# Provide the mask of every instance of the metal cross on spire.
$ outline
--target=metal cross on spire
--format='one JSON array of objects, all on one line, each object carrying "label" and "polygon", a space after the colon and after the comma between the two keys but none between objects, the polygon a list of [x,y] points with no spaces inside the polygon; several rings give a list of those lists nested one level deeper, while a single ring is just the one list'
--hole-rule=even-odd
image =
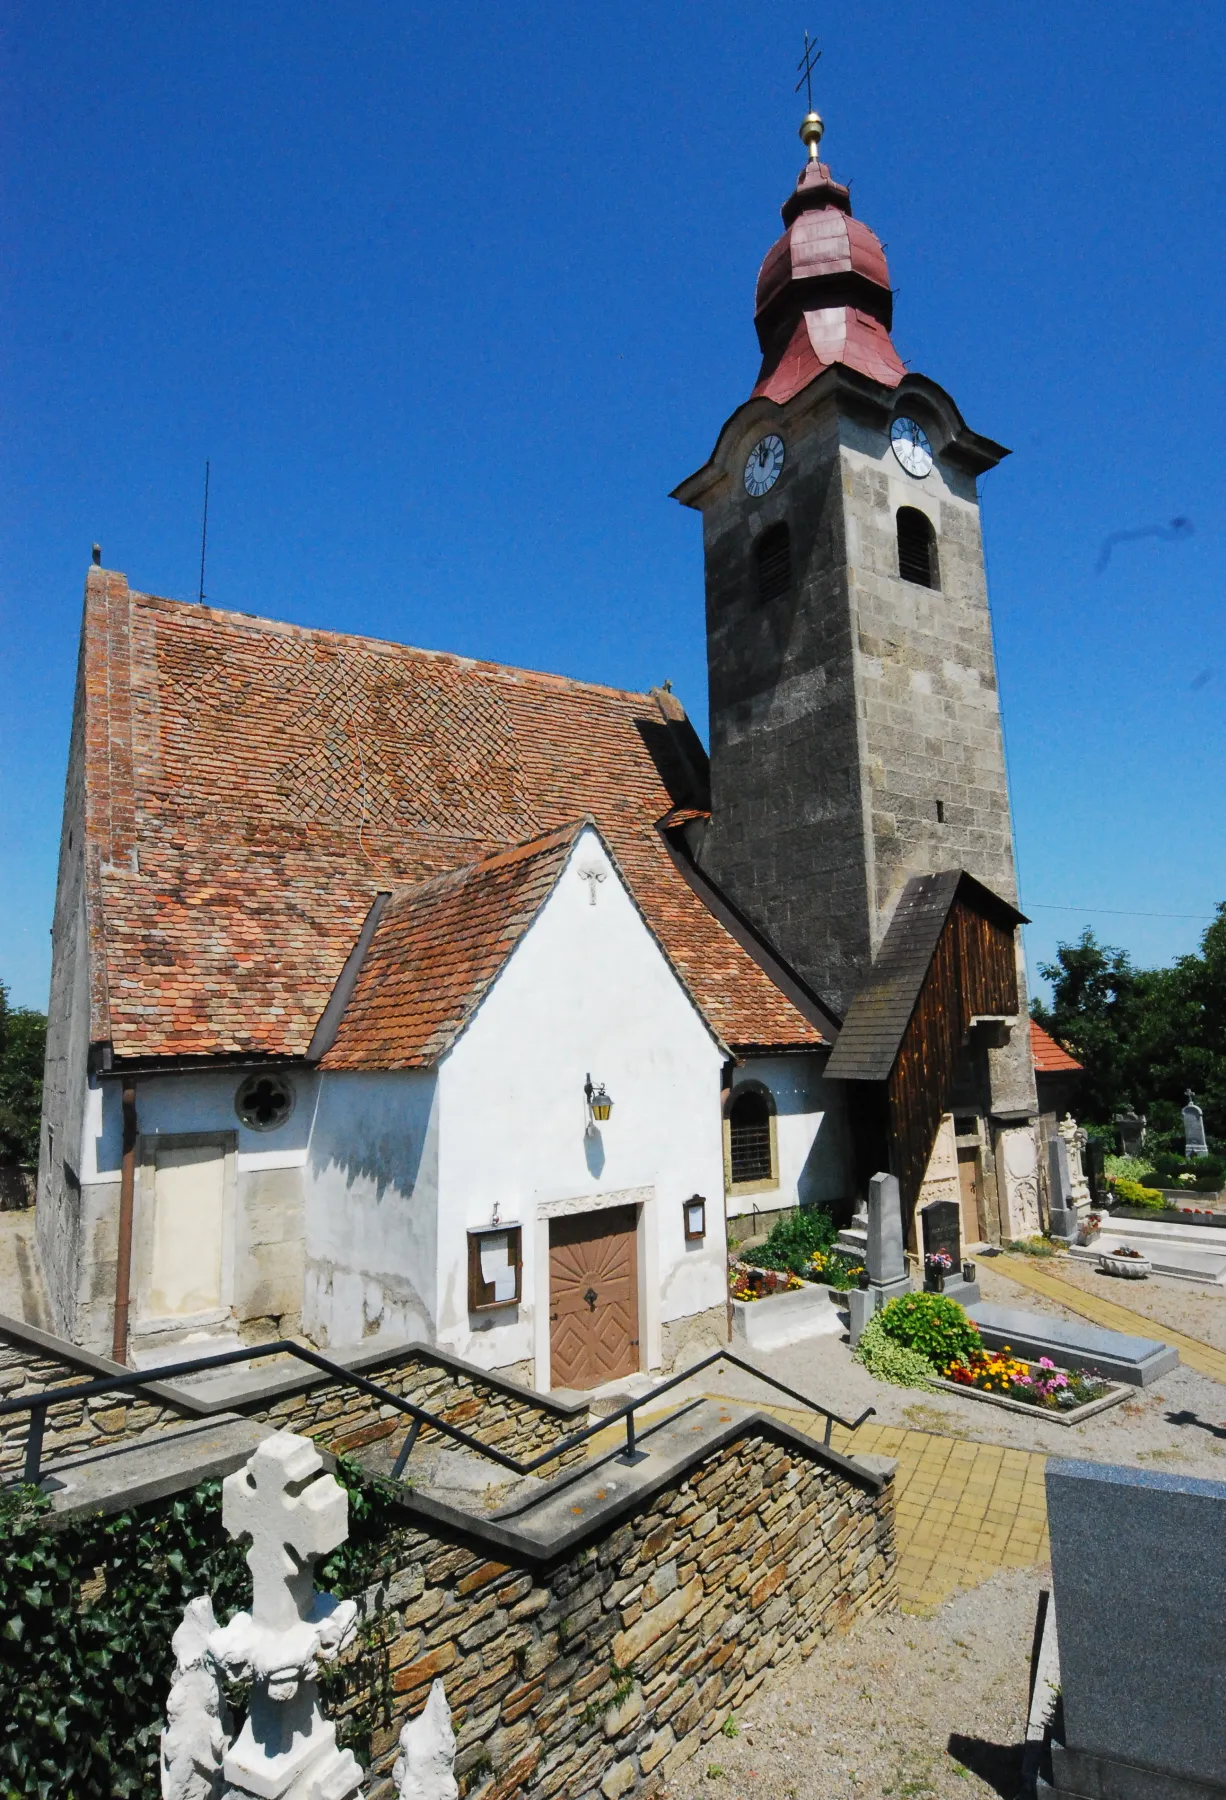
[{"label": "metal cross on spire", "polygon": [[795,85],[794,92],[798,93],[802,84],[806,87],[807,105],[809,113],[813,111],[811,80],[814,63],[821,58],[821,51],[815,48],[806,29],[804,53],[797,65],[801,77]]}]

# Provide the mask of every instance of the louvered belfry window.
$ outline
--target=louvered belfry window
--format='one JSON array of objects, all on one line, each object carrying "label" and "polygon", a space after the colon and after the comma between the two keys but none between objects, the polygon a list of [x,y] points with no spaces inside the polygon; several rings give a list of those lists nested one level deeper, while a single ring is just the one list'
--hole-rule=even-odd
[{"label": "louvered belfry window", "polygon": [[938,588],[939,580],[935,534],[931,523],[923,512],[911,507],[900,507],[896,517],[899,573],[900,578],[930,588]]},{"label": "louvered belfry window", "polygon": [[759,603],[766,604],[787,597],[792,585],[790,534],[787,522],[780,522],[766,529],[757,540],[754,549]]},{"label": "louvered belfry window", "polygon": [[770,1181],[774,1176],[770,1124],[770,1106],[765,1096],[759,1091],[749,1089],[733,1101],[729,1111],[730,1153],[730,1176],[733,1184],[755,1181]]}]

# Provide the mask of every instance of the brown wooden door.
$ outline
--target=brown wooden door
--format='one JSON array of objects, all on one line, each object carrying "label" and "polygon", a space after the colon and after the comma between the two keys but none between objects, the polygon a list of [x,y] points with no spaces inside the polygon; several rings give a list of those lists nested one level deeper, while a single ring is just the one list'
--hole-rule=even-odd
[{"label": "brown wooden door", "polygon": [[637,1293],[636,1208],[618,1207],[550,1221],[550,1333],[551,1385],[587,1389],[635,1372],[640,1368]]},{"label": "brown wooden door", "polygon": [[979,1167],[980,1161],[979,1151],[966,1146],[958,1149],[958,1164],[961,1210],[961,1238],[963,1247],[985,1241],[981,1220]]}]

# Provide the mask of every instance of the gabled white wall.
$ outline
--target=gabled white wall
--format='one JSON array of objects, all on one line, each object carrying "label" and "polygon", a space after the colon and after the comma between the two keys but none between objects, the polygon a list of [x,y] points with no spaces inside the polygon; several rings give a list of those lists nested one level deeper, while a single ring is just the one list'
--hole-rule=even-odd
[{"label": "gabled white wall", "polygon": [[[439,1341],[488,1368],[537,1359],[537,1385],[545,1385],[541,1350],[548,1347],[547,1220],[537,1210],[570,1200],[578,1207],[640,1191],[641,1338],[644,1364],[659,1364],[662,1329],[669,1323],[725,1304],[720,1072],[724,1055],[676,977],[593,831],[582,832],[554,891],[439,1071]],[[489,1224],[496,1202],[502,1218],[523,1228],[523,1296],[521,1306],[470,1317],[467,1305],[467,1230]],[[588,1135],[583,1084],[588,1073],[614,1097],[611,1119]],[[697,1191],[708,1198],[708,1234],[701,1244],[684,1243],[682,1201]]]}]

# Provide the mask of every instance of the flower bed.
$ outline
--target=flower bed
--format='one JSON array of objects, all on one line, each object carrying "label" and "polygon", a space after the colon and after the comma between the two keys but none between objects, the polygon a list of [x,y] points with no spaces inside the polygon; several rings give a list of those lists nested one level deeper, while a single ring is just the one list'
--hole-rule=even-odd
[{"label": "flower bed", "polygon": [[787,1272],[755,1267],[738,1261],[731,1265],[729,1275],[731,1297],[736,1301],[751,1302],[771,1297],[778,1294],[797,1291],[805,1285],[798,1275]]},{"label": "flower bed", "polygon": [[964,1361],[947,1365],[935,1383],[938,1387],[970,1397],[983,1398],[1017,1411],[1042,1413],[1055,1417],[1060,1423],[1074,1424],[1123,1398],[1129,1390],[1126,1384],[1112,1383],[1093,1371],[1069,1371],[1058,1368],[1050,1358],[1044,1357],[1034,1364],[1012,1356],[1007,1346],[999,1352],[978,1351]]},{"label": "flower bed", "polygon": [[836,1249],[816,1253],[810,1260],[805,1271],[807,1280],[823,1283],[830,1288],[843,1293],[859,1285],[859,1279],[864,1270],[863,1260],[852,1252]]}]

